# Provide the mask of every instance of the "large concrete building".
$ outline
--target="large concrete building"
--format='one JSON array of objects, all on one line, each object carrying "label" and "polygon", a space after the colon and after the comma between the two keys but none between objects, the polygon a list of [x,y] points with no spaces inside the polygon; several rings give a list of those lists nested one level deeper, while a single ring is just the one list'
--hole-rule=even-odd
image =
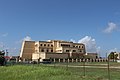
[{"label": "large concrete building", "polygon": [[75,43],[67,41],[57,40],[49,40],[47,41],[37,41],[39,42],[33,41],[24,41],[22,45],[20,56],[22,59],[28,59],[32,60],[39,59],[42,61],[43,59],[56,58],[79,58],[83,56],[86,52],[85,47],[85,45],[81,43]]}]

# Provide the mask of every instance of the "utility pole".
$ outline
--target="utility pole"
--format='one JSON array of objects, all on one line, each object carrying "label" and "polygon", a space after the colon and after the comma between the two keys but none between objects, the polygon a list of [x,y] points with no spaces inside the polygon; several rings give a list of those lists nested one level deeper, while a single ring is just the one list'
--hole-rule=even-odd
[{"label": "utility pole", "polygon": [[6,56],[8,56],[8,50],[6,48]]},{"label": "utility pole", "polygon": [[86,60],[85,59],[85,55],[87,55],[87,53],[85,54],[83,54],[83,68],[84,74],[83,73],[84,78],[86,75],[86,71],[85,64]]},{"label": "utility pole", "polygon": [[110,59],[108,55],[108,80],[110,80],[110,61],[109,63]]}]

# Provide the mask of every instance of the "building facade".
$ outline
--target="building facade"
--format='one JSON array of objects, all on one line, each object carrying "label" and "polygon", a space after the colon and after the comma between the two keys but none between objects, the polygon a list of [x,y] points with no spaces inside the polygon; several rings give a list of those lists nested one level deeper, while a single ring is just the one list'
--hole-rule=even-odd
[{"label": "building facade", "polygon": [[117,59],[120,60],[120,52],[115,52],[114,55],[117,54]]},{"label": "building facade", "polygon": [[86,53],[86,58],[91,59],[97,59],[98,58],[98,54],[96,53]]},{"label": "building facade", "polygon": [[22,45],[20,56],[22,59],[34,59],[32,60],[37,59],[39,59],[44,60],[42,59],[57,58],[79,58],[86,53],[85,46],[84,44],[80,43],[75,43],[67,41],[57,40],[49,40],[47,41],[37,41],[39,42],[33,41],[24,41]]}]

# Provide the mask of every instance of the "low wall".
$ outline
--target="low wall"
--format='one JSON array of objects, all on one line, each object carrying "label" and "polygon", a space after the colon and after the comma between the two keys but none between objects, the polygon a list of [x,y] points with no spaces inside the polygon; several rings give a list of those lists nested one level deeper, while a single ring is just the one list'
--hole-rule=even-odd
[{"label": "low wall", "polygon": [[107,62],[109,60],[105,59],[54,59],[56,58],[50,60],[53,62],[85,62],[83,61],[88,62]]}]

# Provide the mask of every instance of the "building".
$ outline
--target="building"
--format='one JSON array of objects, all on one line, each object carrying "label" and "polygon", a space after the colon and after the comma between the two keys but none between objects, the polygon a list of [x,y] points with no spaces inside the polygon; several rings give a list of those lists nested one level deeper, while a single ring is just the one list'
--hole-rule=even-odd
[{"label": "building", "polygon": [[91,59],[97,59],[98,58],[98,54],[96,53],[86,53],[86,58]]},{"label": "building", "polygon": [[86,53],[85,46],[84,44],[80,43],[75,43],[67,41],[57,40],[50,40],[46,41],[37,41],[39,42],[33,41],[24,41],[22,45],[20,56],[22,59],[27,59],[31,60],[40,59],[42,61],[43,59],[56,58],[79,58]]},{"label": "building", "polygon": [[120,53],[119,51],[117,59],[118,58],[120,61]]},{"label": "building", "polygon": [[120,52],[114,52],[114,57],[117,53],[117,59],[120,60]]}]

